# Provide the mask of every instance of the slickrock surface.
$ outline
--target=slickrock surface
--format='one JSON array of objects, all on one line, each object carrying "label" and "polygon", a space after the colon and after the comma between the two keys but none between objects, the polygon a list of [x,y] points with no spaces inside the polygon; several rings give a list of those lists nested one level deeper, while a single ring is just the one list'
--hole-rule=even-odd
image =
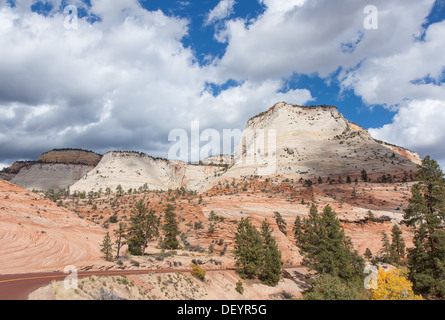
[{"label": "slickrock surface", "polygon": [[57,206],[54,202],[44,199],[40,196],[3,180],[0,181],[0,274],[6,274],[42,271],[62,270],[66,265],[78,265],[94,263],[101,260],[100,249],[98,245],[103,237],[104,231],[96,225],[88,221],[79,218],[69,210]]},{"label": "slickrock surface", "polygon": [[98,165],[70,188],[71,191],[97,191],[100,189],[104,190],[108,187],[114,192],[119,184],[126,191],[131,188],[138,189],[145,185],[151,190],[163,190],[174,189],[184,187],[190,190],[198,190],[216,179],[218,173],[222,172],[224,168],[212,165],[196,165],[188,164],[178,161],[169,161],[165,159],[157,159],[143,153],[133,152],[107,152]]}]

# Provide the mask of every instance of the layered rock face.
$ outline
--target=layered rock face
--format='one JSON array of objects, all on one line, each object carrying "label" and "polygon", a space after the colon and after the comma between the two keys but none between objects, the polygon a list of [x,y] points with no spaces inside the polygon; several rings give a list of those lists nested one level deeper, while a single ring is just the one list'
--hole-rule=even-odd
[{"label": "layered rock face", "polygon": [[15,184],[29,190],[40,190],[38,191],[58,190],[68,188],[94,168],[94,166],[56,163],[32,163],[34,164],[22,168],[10,181]]},{"label": "layered rock face", "polygon": [[370,177],[376,177],[386,174],[397,175],[416,170],[416,163],[420,162],[418,155],[402,148],[388,145],[373,139],[367,131],[345,119],[336,108],[331,106],[309,107],[295,106],[282,102],[276,104],[266,112],[259,114],[248,121],[241,141],[235,153],[235,165],[226,173],[225,177],[237,177],[253,175],[296,175],[306,179],[320,177],[336,177],[341,176],[360,177],[361,170],[365,169]]},{"label": "layered rock face", "polygon": [[217,178],[217,173],[222,172],[223,168],[217,166],[195,165],[186,164],[179,161],[169,161],[165,159],[157,159],[143,153],[131,152],[107,152],[98,165],[70,188],[71,192],[78,191],[97,191],[100,189],[105,190],[108,186],[113,192],[120,184],[124,191],[131,189],[137,189],[145,186],[152,190],[162,190],[175,189],[183,187],[189,190],[200,190],[201,188]]},{"label": "layered rock face", "polygon": [[52,163],[75,164],[79,164],[91,166],[95,166],[99,163],[101,159],[101,155],[90,151],[81,150],[77,149],[56,149],[42,154],[36,162],[47,163]]},{"label": "layered rock face", "polygon": [[72,212],[62,207],[57,206],[54,202],[6,181],[0,179],[0,262],[0,274],[6,274],[36,271],[44,271],[61,270],[68,265],[75,265],[80,268],[83,264],[97,263],[102,260],[99,244],[105,233],[101,227],[89,221],[80,218]]},{"label": "layered rock face", "polygon": [[74,149],[55,149],[41,155],[36,161],[16,162],[10,167],[3,170],[0,174],[0,178],[7,180],[17,185],[30,190],[34,189],[43,191],[64,189],[69,187],[91,170],[98,164],[101,158],[99,154],[89,151]]}]

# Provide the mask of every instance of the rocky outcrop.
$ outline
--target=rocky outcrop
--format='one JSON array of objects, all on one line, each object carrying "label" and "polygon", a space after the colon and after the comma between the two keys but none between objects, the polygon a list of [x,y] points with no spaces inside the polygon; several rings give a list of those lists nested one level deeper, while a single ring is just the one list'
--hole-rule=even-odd
[{"label": "rocky outcrop", "polygon": [[214,185],[222,180],[242,179],[249,176],[280,176],[293,179],[341,178],[360,179],[362,170],[366,170],[368,177],[374,180],[385,180],[389,177],[404,177],[412,175],[420,162],[419,156],[414,152],[376,140],[363,128],[345,119],[338,109],[332,106],[317,106],[303,107],[280,102],[249,120],[240,142],[234,155],[214,155],[202,160],[199,164],[187,164],[182,162],[156,158],[137,152],[109,152],[102,157],[94,152],[75,149],[57,149],[44,153],[36,162],[17,163],[2,171],[2,177],[28,189],[44,190],[71,187],[71,191],[81,191],[104,190],[108,187],[114,190],[120,184],[124,190],[139,188],[144,186],[152,190],[164,190],[182,188],[199,192],[211,189]]},{"label": "rocky outcrop", "polygon": [[98,164],[102,156],[94,152],[77,149],[55,149],[41,155],[36,161],[20,161],[16,162],[10,167],[3,169],[0,173],[0,178],[4,179],[29,190],[35,189],[36,190],[47,191],[51,189],[56,190],[68,188],[81,178]]},{"label": "rocky outcrop", "polygon": [[79,164],[91,166],[96,166],[100,161],[102,156],[94,152],[78,149],[54,149],[41,155],[36,162],[43,163],[52,163],[75,164]]}]

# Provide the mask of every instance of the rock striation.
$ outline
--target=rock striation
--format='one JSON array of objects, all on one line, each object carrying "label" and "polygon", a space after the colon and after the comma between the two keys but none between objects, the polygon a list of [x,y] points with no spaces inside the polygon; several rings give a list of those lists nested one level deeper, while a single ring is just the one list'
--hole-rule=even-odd
[{"label": "rock striation", "polygon": [[57,205],[52,201],[6,181],[0,179],[0,262],[0,274],[7,274],[37,271],[46,271],[61,270],[68,265],[75,265],[79,268],[83,265],[102,261],[100,249],[98,245],[106,232],[99,226],[79,217],[71,211]]}]

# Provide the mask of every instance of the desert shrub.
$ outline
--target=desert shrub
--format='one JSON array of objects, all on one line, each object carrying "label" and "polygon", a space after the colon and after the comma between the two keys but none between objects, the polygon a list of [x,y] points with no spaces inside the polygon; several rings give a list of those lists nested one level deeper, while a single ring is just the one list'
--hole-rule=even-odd
[{"label": "desert shrub", "polygon": [[192,269],[192,273],[191,271],[192,276],[203,281],[205,279],[206,271],[204,269],[197,265],[192,263],[190,266]]},{"label": "desert shrub", "polygon": [[243,294],[244,290],[243,286],[241,281],[239,280],[236,285],[235,289],[238,293]]},{"label": "desert shrub", "polygon": [[343,280],[339,277],[334,275],[328,274],[321,274],[314,282],[313,287],[309,290],[303,293],[304,300],[362,300],[367,298],[366,293],[363,287],[359,282],[355,283],[348,283]]}]

